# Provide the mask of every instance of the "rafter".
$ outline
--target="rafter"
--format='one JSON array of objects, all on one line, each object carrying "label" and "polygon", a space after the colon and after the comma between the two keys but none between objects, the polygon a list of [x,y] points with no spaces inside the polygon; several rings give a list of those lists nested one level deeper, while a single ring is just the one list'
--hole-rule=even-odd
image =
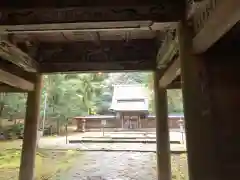
[{"label": "rafter", "polygon": [[22,68],[26,71],[31,72],[36,72],[37,70],[37,64],[32,58],[15,46],[9,42],[4,40],[1,40],[0,43],[0,56],[1,58],[6,60]]},{"label": "rafter", "polygon": [[240,1],[238,0],[207,0],[200,3],[200,7],[197,10],[193,18],[195,29],[196,36],[193,39],[193,49],[194,53],[199,54],[204,52],[208,49],[215,43],[225,34],[239,21],[240,21]]}]

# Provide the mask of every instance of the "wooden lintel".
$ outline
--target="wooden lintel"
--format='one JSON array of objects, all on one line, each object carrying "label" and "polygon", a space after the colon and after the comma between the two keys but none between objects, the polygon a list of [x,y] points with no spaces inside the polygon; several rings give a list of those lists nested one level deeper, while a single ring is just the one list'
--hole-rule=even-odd
[{"label": "wooden lintel", "polygon": [[[157,49],[155,45],[155,39],[135,39],[137,40],[121,41],[117,40],[107,41],[101,41],[101,44],[97,44],[93,41],[86,42],[64,43],[43,43],[39,44],[39,48],[38,52],[41,58],[41,63],[67,63],[65,64],[77,63],[81,64],[85,66],[84,64],[92,65],[111,64],[117,63],[119,62],[124,64],[133,61],[133,63],[140,63],[146,61],[155,62],[156,53]],[[92,67],[89,69],[95,68],[99,68],[97,67]]]},{"label": "wooden lintel", "polygon": [[[193,39],[193,52],[197,54],[203,53],[204,52],[208,49],[215,43],[225,34],[239,21],[240,21],[240,1],[238,0],[209,0],[207,1],[201,3],[203,3],[203,7],[199,8],[200,13],[196,11],[196,12],[195,16],[193,18],[196,35]],[[202,8],[203,10],[200,9]]]},{"label": "wooden lintel", "polygon": [[14,88],[20,89],[26,91],[33,91],[34,89],[34,84],[22,78],[12,74],[8,72],[1,69],[0,70],[0,82],[1,82],[10,86]]},{"label": "wooden lintel", "polygon": [[37,63],[29,56],[21,50],[14,45],[7,41],[3,40],[1,40],[0,43],[0,56],[1,58],[6,60],[22,68],[26,71],[31,72],[37,72]]},{"label": "wooden lintel", "polygon": [[69,72],[87,72],[91,71],[93,72],[106,71],[110,72],[127,71],[151,71],[155,69],[156,65],[153,58],[152,60],[136,61],[131,61],[119,62],[115,61],[109,62],[72,62],[66,63],[68,62],[62,63],[41,63],[40,66],[40,72],[43,73],[48,73]]},{"label": "wooden lintel", "polygon": [[178,56],[178,58],[174,60],[172,64],[167,69],[161,78],[159,83],[160,85],[160,87],[164,87],[164,88],[166,87],[180,75],[181,71],[180,64],[181,66],[180,62],[180,58]]}]

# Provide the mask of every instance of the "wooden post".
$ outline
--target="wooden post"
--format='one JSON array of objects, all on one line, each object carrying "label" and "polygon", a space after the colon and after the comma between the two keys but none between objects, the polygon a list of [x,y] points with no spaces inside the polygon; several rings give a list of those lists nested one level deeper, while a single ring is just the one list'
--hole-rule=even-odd
[{"label": "wooden post", "polygon": [[159,84],[160,76],[158,71],[157,70],[154,74],[154,81],[155,101],[156,121],[156,129],[157,149],[157,162],[158,180],[171,180],[171,173],[170,154],[170,150],[169,131],[168,122],[167,93],[165,88],[161,88]]},{"label": "wooden post", "polygon": [[23,142],[21,160],[20,171],[19,176],[19,180],[33,180],[34,178],[35,157],[36,152],[37,140],[38,120],[39,120],[40,106],[41,93],[42,83],[42,75],[36,75],[36,79],[34,91],[28,92],[27,105],[25,121],[24,135]]},{"label": "wooden post", "polygon": [[210,94],[208,85],[206,65],[206,55],[194,55],[192,49],[192,41],[191,30],[188,26],[186,22],[183,22],[179,25],[178,32],[180,47],[181,75],[182,83],[183,99],[185,122],[186,138],[186,142],[188,155],[189,177],[190,180],[215,180],[216,178],[215,167],[216,169],[215,158],[214,137],[213,133],[214,129],[214,123],[211,117],[211,101],[209,95]]}]

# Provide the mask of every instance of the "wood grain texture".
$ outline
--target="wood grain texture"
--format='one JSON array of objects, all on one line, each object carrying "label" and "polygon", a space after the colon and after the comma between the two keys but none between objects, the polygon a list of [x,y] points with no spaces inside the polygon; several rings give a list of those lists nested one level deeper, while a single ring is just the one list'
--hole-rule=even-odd
[{"label": "wood grain texture", "polygon": [[34,87],[33,83],[30,82],[24,79],[12,74],[1,69],[0,70],[0,82],[4,83],[10,86],[20,89],[28,91],[32,91],[34,88]]},{"label": "wood grain texture", "polygon": [[177,59],[173,60],[172,64],[169,66],[161,78],[159,83],[160,85],[160,87],[165,87],[165,88],[173,82],[181,73],[181,64],[179,56]]},{"label": "wood grain texture", "polygon": [[29,55],[25,53],[15,46],[9,42],[5,41],[6,40],[1,40],[0,43],[0,57],[22,68],[26,71],[31,72],[36,72],[37,70],[37,64]]},{"label": "wood grain texture", "polygon": [[[200,13],[197,17],[196,16],[194,20],[195,28],[195,32],[198,32],[197,33],[193,39],[193,52],[197,54],[203,53],[204,52],[208,49],[222,37],[238,22],[240,21],[240,1],[238,0],[210,0],[215,2],[215,5],[212,11],[206,11],[206,14],[204,10],[202,14]],[[209,5],[207,4],[205,8],[205,9],[209,9]],[[205,17],[207,13],[208,15],[209,16]]]}]

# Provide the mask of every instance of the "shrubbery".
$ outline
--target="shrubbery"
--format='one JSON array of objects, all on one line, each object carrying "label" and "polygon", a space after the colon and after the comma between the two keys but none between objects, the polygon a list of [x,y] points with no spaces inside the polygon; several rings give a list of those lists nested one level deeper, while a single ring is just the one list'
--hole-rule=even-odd
[{"label": "shrubbery", "polygon": [[2,130],[3,134],[6,140],[7,139],[22,139],[23,137],[24,125],[22,124],[15,124],[10,126],[9,126],[6,128]]}]

